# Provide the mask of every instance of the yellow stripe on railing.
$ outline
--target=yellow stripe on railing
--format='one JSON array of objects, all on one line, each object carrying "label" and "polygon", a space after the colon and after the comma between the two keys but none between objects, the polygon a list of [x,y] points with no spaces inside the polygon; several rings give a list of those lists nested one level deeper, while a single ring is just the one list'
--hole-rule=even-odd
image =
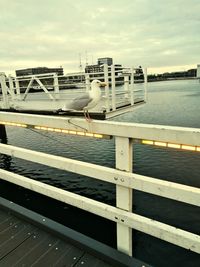
[{"label": "yellow stripe on railing", "polygon": [[73,135],[89,137],[103,139],[111,139],[112,137],[113,136],[101,134],[88,132],[79,131],[63,129],[50,127],[41,126],[29,125],[19,123],[15,122],[12,122],[0,121],[0,125],[10,126],[14,126],[26,128],[33,128],[39,130],[43,130],[51,132],[61,133]]},{"label": "yellow stripe on railing", "polygon": [[43,130],[48,131],[61,133],[73,135],[89,137],[104,139],[110,139],[111,137],[112,136],[100,134],[88,132],[84,132],[80,131],[71,130],[56,128],[52,128],[40,126],[34,126],[34,129],[41,130]]},{"label": "yellow stripe on railing", "polygon": [[171,143],[167,142],[163,142],[152,140],[142,140],[141,143],[147,145],[151,145],[163,147],[179,149],[191,151],[195,151],[200,152],[200,146],[196,146],[181,144]]},{"label": "yellow stripe on railing", "polygon": [[0,121],[0,123],[1,125],[14,126],[26,128],[27,126],[28,125],[14,122],[10,122]]}]

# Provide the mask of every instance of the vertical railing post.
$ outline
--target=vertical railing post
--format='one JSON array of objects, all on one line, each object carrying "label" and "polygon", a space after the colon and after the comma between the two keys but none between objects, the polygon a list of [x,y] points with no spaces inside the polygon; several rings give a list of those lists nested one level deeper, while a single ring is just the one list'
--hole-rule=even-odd
[{"label": "vertical railing post", "polygon": [[5,125],[1,125],[0,123],[0,139],[2,143],[6,143],[7,140],[7,136],[6,129]]},{"label": "vertical railing post", "polygon": [[15,79],[15,85],[17,97],[18,100],[21,100],[20,89],[19,81],[17,77]]},{"label": "vertical railing post", "polygon": [[90,89],[90,78],[89,74],[85,74],[85,81],[86,87],[86,91],[89,91]]},{"label": "vertical railing post", "polygon": [[115,65],[112,65],[111,68],[111,79],[112,83],[111,81],[112,85],[112,110],[115,111],[116,109],[116,89],[115,74]]},{"label": "vertical railing post", "polygon": [[58,76],[56,72],[53,77],[54,83],[54,87],[55,99],[59,99],[60,98],[59,91],[59,85]]},{"label": "vertical railing post", "polygon": [[13,79],[11,75],[8,76],[9,83],[9,87],[12,100],[14,99],[15,94],[14,90],[14,86]]},{"label": "vertical railing post", "polygon": [[6,77],[4,73],[0,73],[0,81],[2,93],[3,104],[3,108],[9,108],[8,93],[6,82]]},{"label": "vertical railing post", "polygon": [[144,68],[144,101],[147,102],[147,68]]},{"label": "vertical railing post", "polygon": [[[115,143],[116,147],[115,146],[116,154],[116,168],[123,171],[132,172],[132,139],[121,137],[116,137]],[[117,246],[118,250],[119,250],[131,256],[132,256],[132,229],[119,223],[117,223]],[[116,185],[116,206],[121,209],[124,210],[128,211],[132,211],[132,189],[128,188],[118,185]]]},{"label": "vertical railing post", "polygon": [[129,75],[126,75],[125,73],[124,80],[124,87],[125,95],[125,99],[128,99],[129,97]]},{"label": "vertical railing post", "polygon": [[34,81],[34,80],[38,79],[34,76],[33,75],[30,79],[29,83],[23,95],[22,100],[25,100],[27,96]]},{"label": "vertical railing post", "polygon": [[106,106],[106,111],[109,112],[110,110],[109,91],[109,85],[108,70],[108,65],[106,64],[104,64],[104,81],[105,81],[107,85],[105,87],[105,92],[106,104],[105,102]]},{"label": "vertical railing post", "polygon": [[130,95],[131,101],[131,105],[134,105],[134,67],[132,67],[131,70],[131,89],[130,87],[131,91],[130,89],[131,94]]}]

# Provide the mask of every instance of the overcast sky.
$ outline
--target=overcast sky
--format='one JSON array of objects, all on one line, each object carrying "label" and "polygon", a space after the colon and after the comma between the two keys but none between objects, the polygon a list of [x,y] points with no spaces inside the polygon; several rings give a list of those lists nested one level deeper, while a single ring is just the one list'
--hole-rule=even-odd
[{"label": "overcast sky", "polygon": [[75,0],[71,1],[65,0],[0,0],[0,72],[13,73],[16,69],[41,66],[52,67],[63,66],[65,73],[79,70],[79,53],[81,54],[82,62],[85,66],[87,50],[88,64],[96,63],[97,57],[113,57],[115,63],[121,63],[126,66],[145,66],[150,68],[150,72],[158,72],[178,70],[184,70],[196,66],[200,61],[200,0],[122,0]]}]

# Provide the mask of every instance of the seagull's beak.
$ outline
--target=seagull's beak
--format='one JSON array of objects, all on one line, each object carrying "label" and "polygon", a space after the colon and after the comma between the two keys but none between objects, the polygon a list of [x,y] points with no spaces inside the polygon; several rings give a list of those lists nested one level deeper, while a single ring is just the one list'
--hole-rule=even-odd
[{"label": "seagull's beak", "polygon": [[102,87],[104,87],[108,85],[106,82],[101,82],[100,85]]}]

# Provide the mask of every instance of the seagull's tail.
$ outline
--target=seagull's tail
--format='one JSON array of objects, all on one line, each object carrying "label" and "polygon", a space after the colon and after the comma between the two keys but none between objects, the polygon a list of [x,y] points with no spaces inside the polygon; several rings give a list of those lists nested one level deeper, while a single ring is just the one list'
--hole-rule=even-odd
[{"label": "seagull's tail", "polygon": [[68,107],[66,106],[68,105],[64,105],[61,109],[60,107],[56,112],[58,113],[63,112],[69,112],[74,110]]},{"label": "seagull's tail", "polygon": [[60,109],[63,111],[73,111],[73,109],[68,108],[64,107]]}]

